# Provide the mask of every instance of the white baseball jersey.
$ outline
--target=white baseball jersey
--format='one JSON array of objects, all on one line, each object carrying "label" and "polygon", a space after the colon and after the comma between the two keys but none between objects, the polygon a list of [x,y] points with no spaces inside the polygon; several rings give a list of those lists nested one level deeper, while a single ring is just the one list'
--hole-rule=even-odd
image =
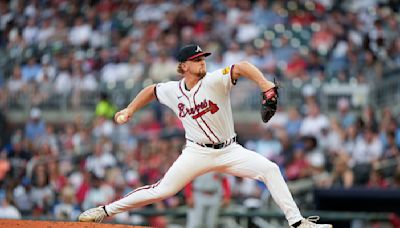
[{"label": "white baseball jersey", "polygon": [[185,129],[187,139],[191,140],[198,143],[212,144],[221,143],[234,137],[235,134],[229,93],[234,83],[231,77],[231,73],[234,65],[222,69],[217,70],[211,73],[207,73],[203,79],[201,79],[189,92],[185,87],[185,79],[178,81],[173,81],[157,84],[155,91],[157,99],[163,104],[172,109],[181,120]]}]

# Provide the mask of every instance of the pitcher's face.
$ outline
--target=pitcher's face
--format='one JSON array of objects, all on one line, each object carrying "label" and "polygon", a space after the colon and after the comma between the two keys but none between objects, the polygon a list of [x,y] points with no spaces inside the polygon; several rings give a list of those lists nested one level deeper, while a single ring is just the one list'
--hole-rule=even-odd
[{"label": "pitcher's face", "polygon": [[206,74],[206,66],[205,57],[203,56],[199,56],[199,57],[192,59],[194,60],[189,60],[185,62],[187,64],[188,68],[188,72],[193,75],[198,76],[196,77],[203,78]]}]

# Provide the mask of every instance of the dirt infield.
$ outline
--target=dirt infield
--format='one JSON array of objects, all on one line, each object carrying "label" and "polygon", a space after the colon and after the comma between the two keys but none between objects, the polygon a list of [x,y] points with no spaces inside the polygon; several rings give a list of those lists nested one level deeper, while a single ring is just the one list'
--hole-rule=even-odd
[{"label": "dirt infield", "polygon": [[111,228],[145,228],[143,227],[126,225],[114,224],[105,224],[91,223],[69,222],[44,221],[22,220],[18,220],[0,219],[0,227],[3,228],[58,228]]}]

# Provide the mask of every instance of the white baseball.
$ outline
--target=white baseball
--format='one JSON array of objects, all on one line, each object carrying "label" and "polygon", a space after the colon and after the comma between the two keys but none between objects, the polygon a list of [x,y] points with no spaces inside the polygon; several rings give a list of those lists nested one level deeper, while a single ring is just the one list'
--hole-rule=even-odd
[{"label": "white baseball", "polygon": [[123,123],[127,121],[127,116],[123,114],[119,115],[117,118],[117,122],[119,123]]}]

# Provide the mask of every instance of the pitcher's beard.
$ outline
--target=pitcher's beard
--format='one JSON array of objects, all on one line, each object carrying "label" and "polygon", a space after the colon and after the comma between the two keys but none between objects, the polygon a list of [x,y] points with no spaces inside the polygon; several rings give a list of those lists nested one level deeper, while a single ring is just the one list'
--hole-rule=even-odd
[{"label": "pitcher's beard", "polygon": [[196,75],[200,78],[202,78],[206,75],[206,71],[200,70],[198,74]]}]

